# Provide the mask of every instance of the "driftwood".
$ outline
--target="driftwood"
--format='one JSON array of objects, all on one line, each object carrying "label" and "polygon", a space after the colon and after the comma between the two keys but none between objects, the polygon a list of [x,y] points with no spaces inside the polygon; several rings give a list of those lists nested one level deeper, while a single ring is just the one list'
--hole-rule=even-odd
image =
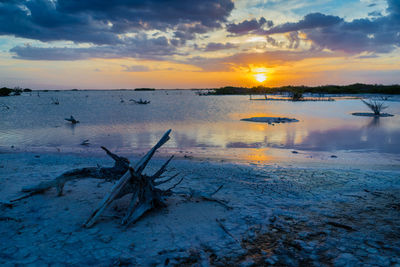
[{"label": "driftwood", "polygon": [[222,189],[223,185],[222,185],[218,187],[218,189],[211,193],[206,193],[199,191],[191,189],[188,195],[188,199],[197,199],[205,201],[214,202],[215,202],[226,208],[228,210],[234,209],[231,206],[227,205],[226,201],[214,198],[213,196]]},{"label": "driftwood", "polygon": [[105,147],[100,147],[115,161],[113,167],[91,167],[75,169],[66,172],[54,179],[54,180],[42,182],[37,185],[23,188],[22,191],[26,194],[10,201],[13,202],[23,199],[30,196],[35,194],[42,193],[53,187],[57,188],[58,195],[62,195],[64,186],[66,182],[77,179],[86,178],[93,178],[109,180],[117,180],[123,174],[128,170],[129,164],[129,160],[123,157],[121,157],[111,152]]},{"label": "driftwood", "polygon": [[51,98],[52,102],[51,103],[55,105],[59,105],[59,101],[58,98]]},{"label": "driftwood", "polygon": [[78,119],[77,121],[71,114],[70,118],[65,118],[65,120],[71,122],[73,124],[79,123]]},{"label": "driftwood", "polygon": [[158,181],[166,170],[167,166],[173,157],[171,157],[162,165],[160,169],[151,176],[143,174],[143,172],[150,160],[158,148],[159,148],[170,139],[169,135],[172,130],[168,130],[153,148],[133,167],[130,166],[129,169],[112,188],[108,194],[103,200],[98,207],[84,224],[85,227],[90,227],[95,224],[99,217],[108,206],[115,200],[128,194],[132,194],[129,207],[121,222],[124,225],[128,225],[135,222],[146,212],[154,208],[165,207],[164,197],[170,194],[170,189],[166,190],[162,190],[155,187],[167,182],[176,177],[176,175],[167,180]]},{"label": "driftwood", "polygon": [[161,179],[166,171],[168,165],[173,158],[173,155],[151,176],[142,173],[156,151],[170,139],[169,135],[172,130],[168,130],[151,150],[147,152],[133,168],[128,159],[114,154],[104,147],[102,147],[106,152],[115,162],[113,167],[91,167],[72,170],[64,173],[52,181],[44,182],[32,187],[24,188],[22,190],[25,194],[3,205],[9,205],[18,200],[26,198],[36,194],[41,193],[53,187],[57,189],[59,195],[61,195],[64,186],[67,181],[84,178],[95,178],[109,180],[117,180],[110,191],[101,202],[84,224],[84,227],[90,227],[94,225],[108,206],[114,201],[126,195],[131,194],[131,198],[129,206],[125,214],[122,219],[121,224],[127,226],[134,223],[146,213],[152,209],[166,207],[165,198],[173,194],[183,194],[189,199],[196,199],[216,202],[228,209],[232,209],[224,201],[213,198],[213,195],[217,193],[222,187],[211,193],[204,193],[190,189],[190,193],[175,192],[171,191],[182,182],[183,178],[172,186],[165,190],[157,188],[157,186],[167,183],[178,176],[177,174],[165,179]]},{"label": "driftwood", "polygon": [[90,139],[87,139],[83,141],[80,143],[80,145],[85,146],[89,146],[90,145],[89,140]]},{"label": "driftwood", "polygon": [[143,100],[141,99],[137,101],[137,100],[132,99],[128,100],[131,101],[137,104],[148,104],[151,102],[148,100]]},{"label": "driftwood", "polygon": [[222,220],[216,219],[217,224],[219,225],[221,229],[235,241],[242,247],[241,242],[235,237],[230,233],[221,221]]}]

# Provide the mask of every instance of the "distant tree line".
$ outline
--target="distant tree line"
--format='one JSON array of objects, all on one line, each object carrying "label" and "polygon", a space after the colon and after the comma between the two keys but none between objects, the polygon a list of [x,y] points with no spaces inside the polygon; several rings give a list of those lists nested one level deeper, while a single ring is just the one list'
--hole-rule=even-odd
[{"label": "distant tree line", "polygon": [[208,92],[208,94],[217,95],[232,95],[255,94],[273,94],[280,93],[301,94],[305,93],[322,94],[400,94],[400,85],[387,85],[367,84],[358,83],[354,84],[341,86],[339,85],[328,85],[311,87],[309,86],[292,86],[272,87],[258,86],[250,88],[242,87],[237,87],[229,86],[218,88]]},{"label": "distant tree line", "polygon": [[155,91],[155,88],[137,88],[135,89],[133,90],[135,91]]}]

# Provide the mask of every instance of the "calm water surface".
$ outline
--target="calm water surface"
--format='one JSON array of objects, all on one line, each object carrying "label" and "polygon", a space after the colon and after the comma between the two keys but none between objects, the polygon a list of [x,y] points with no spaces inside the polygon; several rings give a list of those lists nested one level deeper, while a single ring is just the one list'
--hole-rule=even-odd
[{"label": "calm water surface", "polygon": [[[388,159],[396,161],[400,160],[400,98],[395,96],[386,104],[390,107],[384,111],[396,115],[392,117],[376,119],[368,117],[354,117],[351,112],[368,112],[366,106],[359,100],[339,100],[331,102],[312,102],[250,101],[248,96],[198,96],[192,91],[164,91],[146,92],[124,91],[61,91],[57,92],[24,93],[20,96],[5,97],[0,98],[0,151],[16,151],[98,153],[100,144],[120,153],[141,153],[153,145],[167,129],[173,129],[171,139],[161,152],[210,157],[266,161],[278,156],[294,157],[292,150],[298,151],[305,157],[311,158],[316,155],[323,157],[345,153],[350,158],[359,157]],[[239,119],[256,116],[275,116],[295,118],[300,121],[296,123],[270,125],[263,123],[246,122]],[[134,104],[128,100],[141,98],[152,101],[149,105]],[[76,125],[72,125],[63,119],[72,115],[81,122]],[[87,147],[79,145],[86,138],[91,144]],[[60,101],[59,106],[51,103],[56,97]],[[8,105],[8,109],[1,105]]]}]

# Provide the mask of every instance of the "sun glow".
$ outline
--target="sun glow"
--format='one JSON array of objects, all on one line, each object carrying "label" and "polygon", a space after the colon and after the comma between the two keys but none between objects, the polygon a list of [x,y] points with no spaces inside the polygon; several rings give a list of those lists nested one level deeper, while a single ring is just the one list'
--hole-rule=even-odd
[{"label": "sun glow", "polygon": [[261,83],[264,82],[267,78],[266,74],[264,73],[256,73],[258,74],[254,74],[255,79],[259,82]]}]

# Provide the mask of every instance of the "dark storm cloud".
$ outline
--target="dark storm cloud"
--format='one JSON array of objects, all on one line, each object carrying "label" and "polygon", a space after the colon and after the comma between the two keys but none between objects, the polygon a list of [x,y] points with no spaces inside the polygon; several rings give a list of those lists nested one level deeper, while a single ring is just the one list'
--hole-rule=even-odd
[{"label": "dark storm cloud", "polygon": [[233,24],[227,24],[226,29],[229,33],[231,33],[235,35],[242,35],[254,33],[258,33],[262,31],[264,26],[268,27],[272,27],[273,26],[273,22],[272,21],[268,21],[263,17],[261,17],[258,21],[255,19],[250,20],[246,20],[236,24],[232,23]]},{"label": "dark storm cloud", "polygon": [[237,46],[237,45],[230,43],[220,43],[210,42],[212,43],[208,43],[204,49],[204,51],[208,52],[222,50],[236,48]]},{"label": "dark storm cloud", "polygon": [[234,6],[232,0],[190,0],[186,1],[176,0],[116,0],[112,1],[106,0],[57,0],[58,9],[63,13],[74,14],[80,13],[91,14],[93,18],[100,19],[106,19],[116,23],[120,29],[141,26],[146,28],[159,29],[170,28],[181,23],[191,23],[198,22],[206,27],[213,28],[219,27],[221,22],[224,22],[229,15]]},{"label": "dark storm cloud", "polygon": [[196,38],[196,34],[202,34],[207,33],[211,29],[199,23],[195,24],[196,25],[181,24],[177,27],[175,33],[174,31],[174,36],[176,39],[174,44],[177,45],[184,45],[188,40],[192,40]]},{"label": "dark storm cloud", "polygon": [[[388,0],[388,16],[380,16],[373,19],[358,19],[348,22],[339,17],[335,16],[326,15],[319,13],[314,13],[306,15],[303,19],[295,23],[285,23],[274,27],[267,31],[266,34],[291,33],[300,31],[305,33],[308,39],[321,49],[326,48],[336,51],[342,51],[348,53],[359,53],[364,52],[387,53],[393,51],[396,47],[400,46],[400,1],[396,0]],[[288,38],[291,42],[290,46],[295,47],[297,43],[293,42],[293,38]]]},{"label": "dark storm cloud", "polygon": [[320,13],[312,13],[305,16],[303,20],[295,23],[286,23],[278,25],[267,31],[268,34],[285,33],[289,32],[315,28],[324,27],[328,27],[339,23],[344,20],[336,16],[325,15]]},{"label": "dark storm cloud", "polygon": [[355,20],[351,22],[344,22],[333,27],[323,28],[317,28],[303,31],[307,34],[308,39],[312,40],[314,44],[322,48],[327,48],[335,51],[336,50],[343,51],[349,53],[374,52],[381,53],[392,52],[400,43],[400,34],[399,28],[395,23],[392,18],[387,17],[383,17],[375,20],[363,19]]},{"label": "dark storm cloud", "polygon": [[11,35],[44,41],[65,40],[77,42],[89,42],[97,44],[111,44],[120,42],[117,34],[141,30],[160,30],[173,29],[185,24],[195,24],[193,32],[204,32],[221,27],[221,23],[225,22],[234,6],[232,0],[195,0],[187,1],[171,0],[167,1],[159,0],[136,1],[120,0],[111,1],[107,0],[60,0],[56,1],[46,0],[35,0],[27,1],[14,1],[0,2],[0,35]]},{"label": "dark storm cloud", "polygon": [[96,54],[101,51],[95,51],[95,49],[90,49],[90,51],[86,48],[61,48],[57,47],[45,48],[26,46],[18,46],[11,49],[10,52],[15,53],[14,58],[32,60],[81,60],[86,59],[92,57],[96,57]]},{"label": "dark storm cloud", "polygon": [[105,44],[120,43],[118,36],[110,31],[109,26],[103,21],[95,21],[86,14],[70,14],[60,13],[52,2],[45,0],[37,0],[35,1],[28,1],[0,2],[0,35],[15,35],[13,36],[45,41],[68,40],[76,42],[89,42],[99,44]]},{"label": "dark storm cloud", "polygon": [[[86,58],[92,54],[97,55],[99,51],[112,50],[111,45],[118,49],[130,53],[121,56],[130,56],[140,50],[141,58],[153,51],[148,51],[147,46],[140,49],[138,45],[147,45],[147,42],[134,44],[133,52],[128,48],[134,40],[120,35],[126,33],[138,33],[150,30],[158,30],[162,31],[171,30],[176,32],[173,40],[151,39],[152,43],[161,41],[168,45],[178,45],[195,38],[197,34],[202,34],[222,27],[234,6],[232,0],[190,0],[186,1],[174,0],[116,0],[112,1],[106,0],[60,0],[56,1],[50,0],[15,0],[13,1],[0,1],[0,35],[9,35],[46,42],[51,41],[72,41],[76,43],[91,43],[95,46],[90,49],[66,49],[69,51],[62,51],[56,48],[48,48],[50,54],[49,58],[63,58],[71,53],[72,59]],[[28,59],[45,58],[45,48],[17,47],[11,50],[19,57]],[[175,48],[167,48],[168,53],[163,48],[160,54],[170,54]],[[105,56],[121,54],[121,51],[112,51]],[[28,55],[28,52],[40,53],[36,55]]]},{"label": "dark storm cloud", "polygon": [[52,47],[45,47],[19,46],[13,48],[9,51],[15,54],[14,58],[32,60],[80,60],[92,58],[114,58],[129,57],[136,58],[157,59],[159,60],[166,56],[176,54],[177,52],[175,47],[169,44],[168,40],[164,37],[152,38],[148,39],[146,34],[142,34],[134,38],[130,38],[125,40],[124,44],[97,46],[84,48]]}]

